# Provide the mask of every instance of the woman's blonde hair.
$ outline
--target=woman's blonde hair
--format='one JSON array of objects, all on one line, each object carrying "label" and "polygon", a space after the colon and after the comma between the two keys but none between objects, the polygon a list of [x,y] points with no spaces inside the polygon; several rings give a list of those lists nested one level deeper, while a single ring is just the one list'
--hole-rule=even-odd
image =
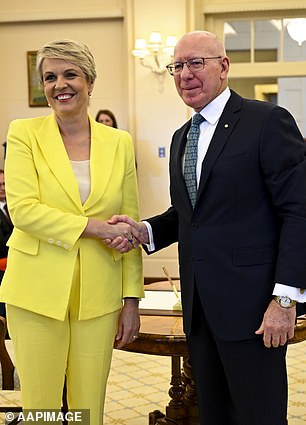
[{"label": "woman's blonde hair", "polygon": [[86,45],[76,41],[68,39],[58,39],[60,40],[55,40],[46,44],[37,52],[36,67],[39,76],[40,82],[43,82],[42,65],[44,59],[62,59],[75,65],[82,69],[86,79],[89,84],[93,83],[97,77],[94,57]]}]

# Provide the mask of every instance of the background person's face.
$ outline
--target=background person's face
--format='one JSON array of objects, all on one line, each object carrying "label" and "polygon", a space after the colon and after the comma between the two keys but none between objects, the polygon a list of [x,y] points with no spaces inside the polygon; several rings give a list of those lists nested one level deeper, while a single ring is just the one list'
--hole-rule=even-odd
[{"label": "background person's face", "polygon": [[99,115],[98,122],[112,127],[113,126],[113,122],[112,119],[106,114],[102,113]]}]

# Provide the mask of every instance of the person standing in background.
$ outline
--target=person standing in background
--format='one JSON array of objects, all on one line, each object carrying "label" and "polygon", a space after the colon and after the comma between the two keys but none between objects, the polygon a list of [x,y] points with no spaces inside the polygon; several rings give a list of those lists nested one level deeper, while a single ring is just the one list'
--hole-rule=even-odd
[{"label": "person standing in background", "polygon": [[[13,225],[8,212],[6,201],[4,170],[0,168],[0,285],[6,268],[8,249],[6,244],[13,230]],[[1,302],[0,305],[0,316],[6,317],[6,313],[5,304]]]},{"label": "person standing in background", "polygon": [[118,128],[116,119],[114,115],[110,110],[106,109],[102,109],[100,110],[99,110],[96,116],[96,121],[98,122],[114,128]]},{"label": "person standing in background", "polygon": [[124,256],[108,247],[102,240],[122,236],[134,244],[133,229],[127,224],[109,225],[106,220],[116,212],[129,214],[137,220],[139,213],[133,141],[127,132],[98,124],[87,112],[96,77],[95,61],[87,46],[79,42],[63,39],[47,43],[37,52],[37,70],[52,112],[47,116],[11,121],[8,133],[5,165],[6,191],[10,215],[15,227],[8,242],[9,248],[7,267],[0,290],[0,299],[6,303],[9,334],[13,342],[16,365],[20,378],[23,409],[60,410],[65,378],[66,377],[68,410],[89,409],[91,425],[102,425],[106,385],[110,367],[114,342],[119,349],[136,338],[140,327],[138,301],[144,295],[141,248]]},{"label": "person standing in background", "polygon": [[[113,217],[112,223],[123,221],[135,227],[142,235],[140,242],[148,245],[145,249],[152,254],[178,241],[180,275],[184,325],[193,372],[196,384],[201,425],[287,425],[287,412],[288,390],[286,364],[287,342],[294,334],[297,301],[306,304],[306,145],[293,117],[287,110],[274,104],[243,98],[228,87],[229,60],[222,41],[213,34],[205,31],[195,31],[184,35],[175,46],[174,61],[167,68],[175,83],[177,91],[185,104],[194,110],[194,116],[173,134],[170,152],[170,182],[171,206],[167,211],[138,224],[125,216]],[[124,253],[131,248],[126,241],[118,238],[108,243]]]}]

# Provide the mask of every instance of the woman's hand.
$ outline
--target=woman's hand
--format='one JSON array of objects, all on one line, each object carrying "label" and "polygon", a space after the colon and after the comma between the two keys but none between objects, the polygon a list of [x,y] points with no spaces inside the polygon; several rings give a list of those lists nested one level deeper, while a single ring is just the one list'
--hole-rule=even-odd
[{"label": "woman's hand", "polygon": [[124,305],[120,314],[118,325],[118,328],[116,336],[115,343],[116,348],[120,349],[126,345],[132,342],[137,338],[140,326],[140,322],[139,311],[138,307],[139,301],[137,298],[126,298],[124,301]]},{"label": "woman's hand", "polygon": [[131,225],[132,238],[130,239],[119,237],[112,239],[108,239],[104,241],[109,247],[117,250],[122,253],[126,253],[135,248],[140,244],[149,243],[149,236],[148,231],[146,225],[142,222],[137,222],[125,215],[114,215],[108,222],[109,224],[116,225],[120,223],[125,223]]},{"label": "woman's hand", "polygon": [[134,247],[138,246],[137,240],[139,236],[137,229],[132,228],[130,224],[122,222],[118,222],[115,224],[110,224],[107,222],[98,220],[93,218],[89,218],[86,228],[83,232],[82,237],[95,238],[99,238],[105,243],[113,240],[119,237],[134,248]]}]

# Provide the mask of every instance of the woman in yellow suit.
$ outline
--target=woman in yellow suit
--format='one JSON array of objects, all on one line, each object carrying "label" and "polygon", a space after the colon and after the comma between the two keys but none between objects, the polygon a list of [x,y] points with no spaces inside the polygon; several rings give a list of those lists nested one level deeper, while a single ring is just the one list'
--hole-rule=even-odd
[{"label": "woman in yellow suit", "polygon": [[136,338],[139,328],[138,299],[143,296],[142,260],[140,248],[123,255],[112,250],[103,241],[119,236],[128,238],[131,244],[136,244],[132,229],[125,224],[121,227],[108,224],[107,220],[114,214],[127,214],[138,220],[138,201],[133,144],[129,133],[97,123],[88,113],[88,104],[96,76],[94,58],[85,45],[71,40],[57,40],[47,44],[38,52],[37,67],[52,114],[48,116],[13,121],[9,128],[5,168],[7,199],[11,217],[15,227],[9,242],[8,265],[1,288],[0,299],[6,302],[9,330],[14,346],[17,368],[20,375],[23,409],[60,409],[64,380],[66,375],[68,404],[70,409],[90,409],[91,425],[102,424],[106,382],[109,372],[114,339],[119,348]]}]

